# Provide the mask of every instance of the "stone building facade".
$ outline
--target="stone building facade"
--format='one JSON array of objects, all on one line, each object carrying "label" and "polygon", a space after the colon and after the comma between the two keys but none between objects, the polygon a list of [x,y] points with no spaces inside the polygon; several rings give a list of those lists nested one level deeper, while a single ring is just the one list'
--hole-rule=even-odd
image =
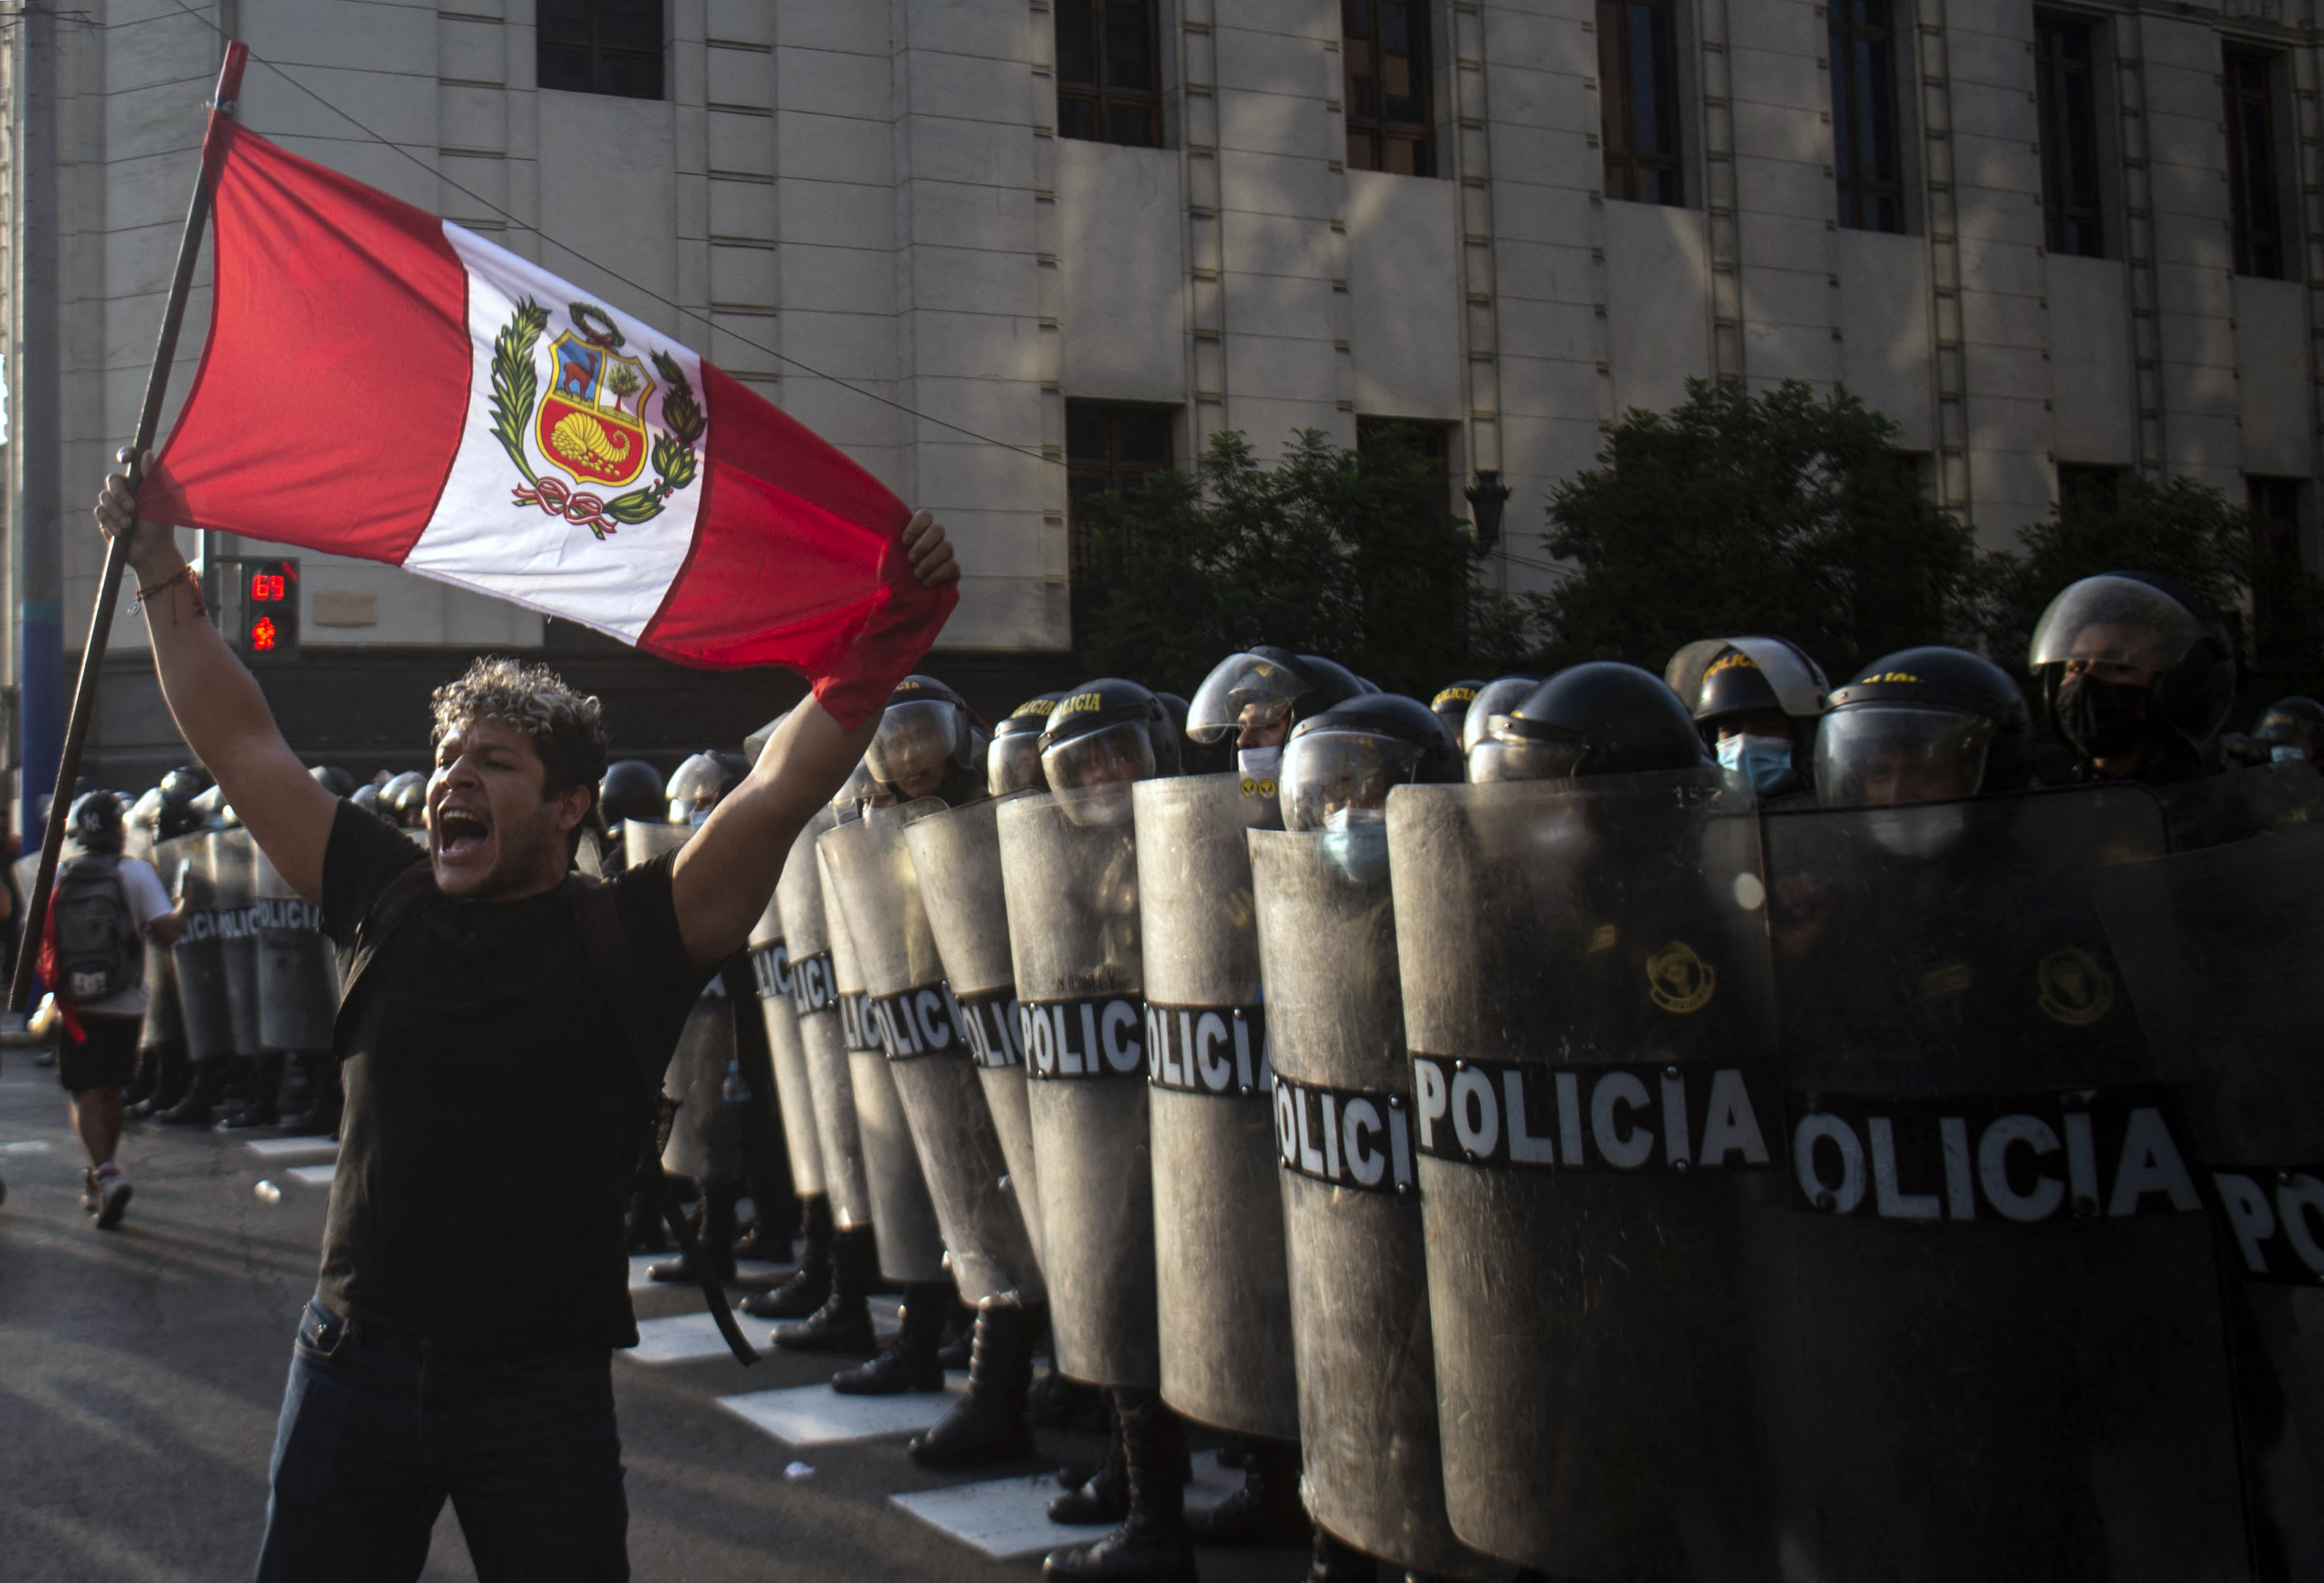
[{"label": "stone building facade", "polygon": [[[1240,429],[1267,455],[1307,428],[1353,445],[1374,419],[1406,419],[1443,454],[1452,497],[1489,472],[1510,490],[1494,568],[1512,589],[1543,581],[1542,504],[1625,409],[1674,404],[1690,376],[1844,385],[1895,419],[1934,495],[1997,545],[2061,498],[2135,469],[2247,491],[2282,533],[2307,536],[2317,459],[2324,238],[2317,37],[2310,0],[2035,5],[2022,0],[88,0],[57,24],[60,390],[9,394],[59,409],[67,649],[78,647],[97,566],[84,506],[112,450],[131,431],[223,28],[254,48],[240,115],[266,136],[484,234],[695,345],[950,523],[970,570],[946,659],[1004,708],[1010,688],[1070,679],[1075,593],[1072,497]],[[560,646],[537,616],[383,568],[304,557],[304,655],[325,717],[346,716],[349,686],[406,698],[463,650]],[[122,754],[162,750],[168,731],[124,652],[104,733]],[[37,305],[18,290],[26,232],[7,226],[12,345]],[[685,695],[691,683],[649,668],[629,676],[641,700]],[[28,69],[21,41],[8,60],[12,107]]]}]

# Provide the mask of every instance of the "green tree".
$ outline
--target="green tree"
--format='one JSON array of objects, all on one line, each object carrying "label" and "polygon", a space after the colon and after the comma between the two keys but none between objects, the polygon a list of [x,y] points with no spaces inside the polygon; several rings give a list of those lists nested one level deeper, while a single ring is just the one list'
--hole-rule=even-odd
[{"label": "green tree", "polygon": [[1898,426],[1843,391],[1822,400],[1799,381],[1755,394],[1736,384],[1690,380],[1687,401],[1665,414],[1635,409],[1609,435],[1594,466],[1553,491],[1545,545],[1573,570],[1530,603],[1550,639],[1543,661],[1556,666],[1600,658],[1625,660],[1658,672],[1672,652],[1694,639],[1766,632],[1796,640],[1834,676],[1899,647],[1953,640],[1964,629],[1976,559],[1972,532],[1926,499],[1915,474],[1893,446]]},{"label": "green tree", "polygon": [[1344,451],[1313,429],[1300,434],[1277,467],[1262,467],[1243,434],[1220,433],[1192,472],[1171,470],[1075,503],[1103,586],[1084,655],[1091,667],[1187,695],[1224,654],[1261,643],[1327,655],[1387,688],[1425,697],[1445,682],[1524,653],[1523,612],[1478,587],[1473,574],[1484,553],[1447,507],[1443,474],[1398,446]]}]

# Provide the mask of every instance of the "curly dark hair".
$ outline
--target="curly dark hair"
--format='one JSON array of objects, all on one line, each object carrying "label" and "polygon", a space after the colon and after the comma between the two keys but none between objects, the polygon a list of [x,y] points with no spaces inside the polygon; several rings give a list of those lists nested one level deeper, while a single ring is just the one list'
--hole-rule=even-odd
[{"label": "curly dark hair", "polygon": [[545,766],[544,795],[553,797],[574,787],[586,787],[594,807],[598,783],[605,772],[610,744],[598,698],[576,693],[545,666],[498,655],[476,658],[461,678],[437,687],[431,696],[431,749],[456,729],[477,720],[500,721],[526,733]]}]

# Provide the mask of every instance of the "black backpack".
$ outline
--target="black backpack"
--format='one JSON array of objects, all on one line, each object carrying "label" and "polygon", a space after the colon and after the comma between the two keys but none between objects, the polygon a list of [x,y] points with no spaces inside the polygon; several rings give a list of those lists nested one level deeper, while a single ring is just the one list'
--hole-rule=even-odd
[{"label": "black backpack", "polygon": [[58,875],[51,907],[58,972],[57,993],[73,1001],[97,1001],[135,986],[143,979],[143,953],[139,930],[123,895],[118,878],[119,856],[90,853],[73,860]]}]

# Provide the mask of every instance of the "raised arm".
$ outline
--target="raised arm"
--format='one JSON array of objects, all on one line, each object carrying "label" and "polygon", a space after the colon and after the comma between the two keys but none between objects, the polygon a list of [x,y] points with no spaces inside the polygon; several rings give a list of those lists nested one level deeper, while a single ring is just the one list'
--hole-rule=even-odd
[{"label": "raised arm", "polygon": [[222,787],[226,797],[282,878],[308,900],[319,900],[325,846],[336,815],[337,798],[310,777],[281,735],[258,686],[204,614],[198,585],[169,526],[134,520],[134,499],[125,472],[110,474],[96,508],[98,525],[109,538],[134,529],[128,554],[132,576],[140,589],[158,676],[166,700],[185,742]]},{"label": "raised arm", "polygon": [[[853,772],[879,727],[878,712],[852,732],[844,728],[811,696],[792,711],[768,742],[749,777],[723,800],[704,826],[681,851],[673,874],[674,903],[688,956],[700,967],[722,962],[742,945],[765,908],[798,833]],[[925,586],[936,589],[958,581],[959,569],[942,529],[926,511],[916,513],[901,537],[916,578]]]}]

